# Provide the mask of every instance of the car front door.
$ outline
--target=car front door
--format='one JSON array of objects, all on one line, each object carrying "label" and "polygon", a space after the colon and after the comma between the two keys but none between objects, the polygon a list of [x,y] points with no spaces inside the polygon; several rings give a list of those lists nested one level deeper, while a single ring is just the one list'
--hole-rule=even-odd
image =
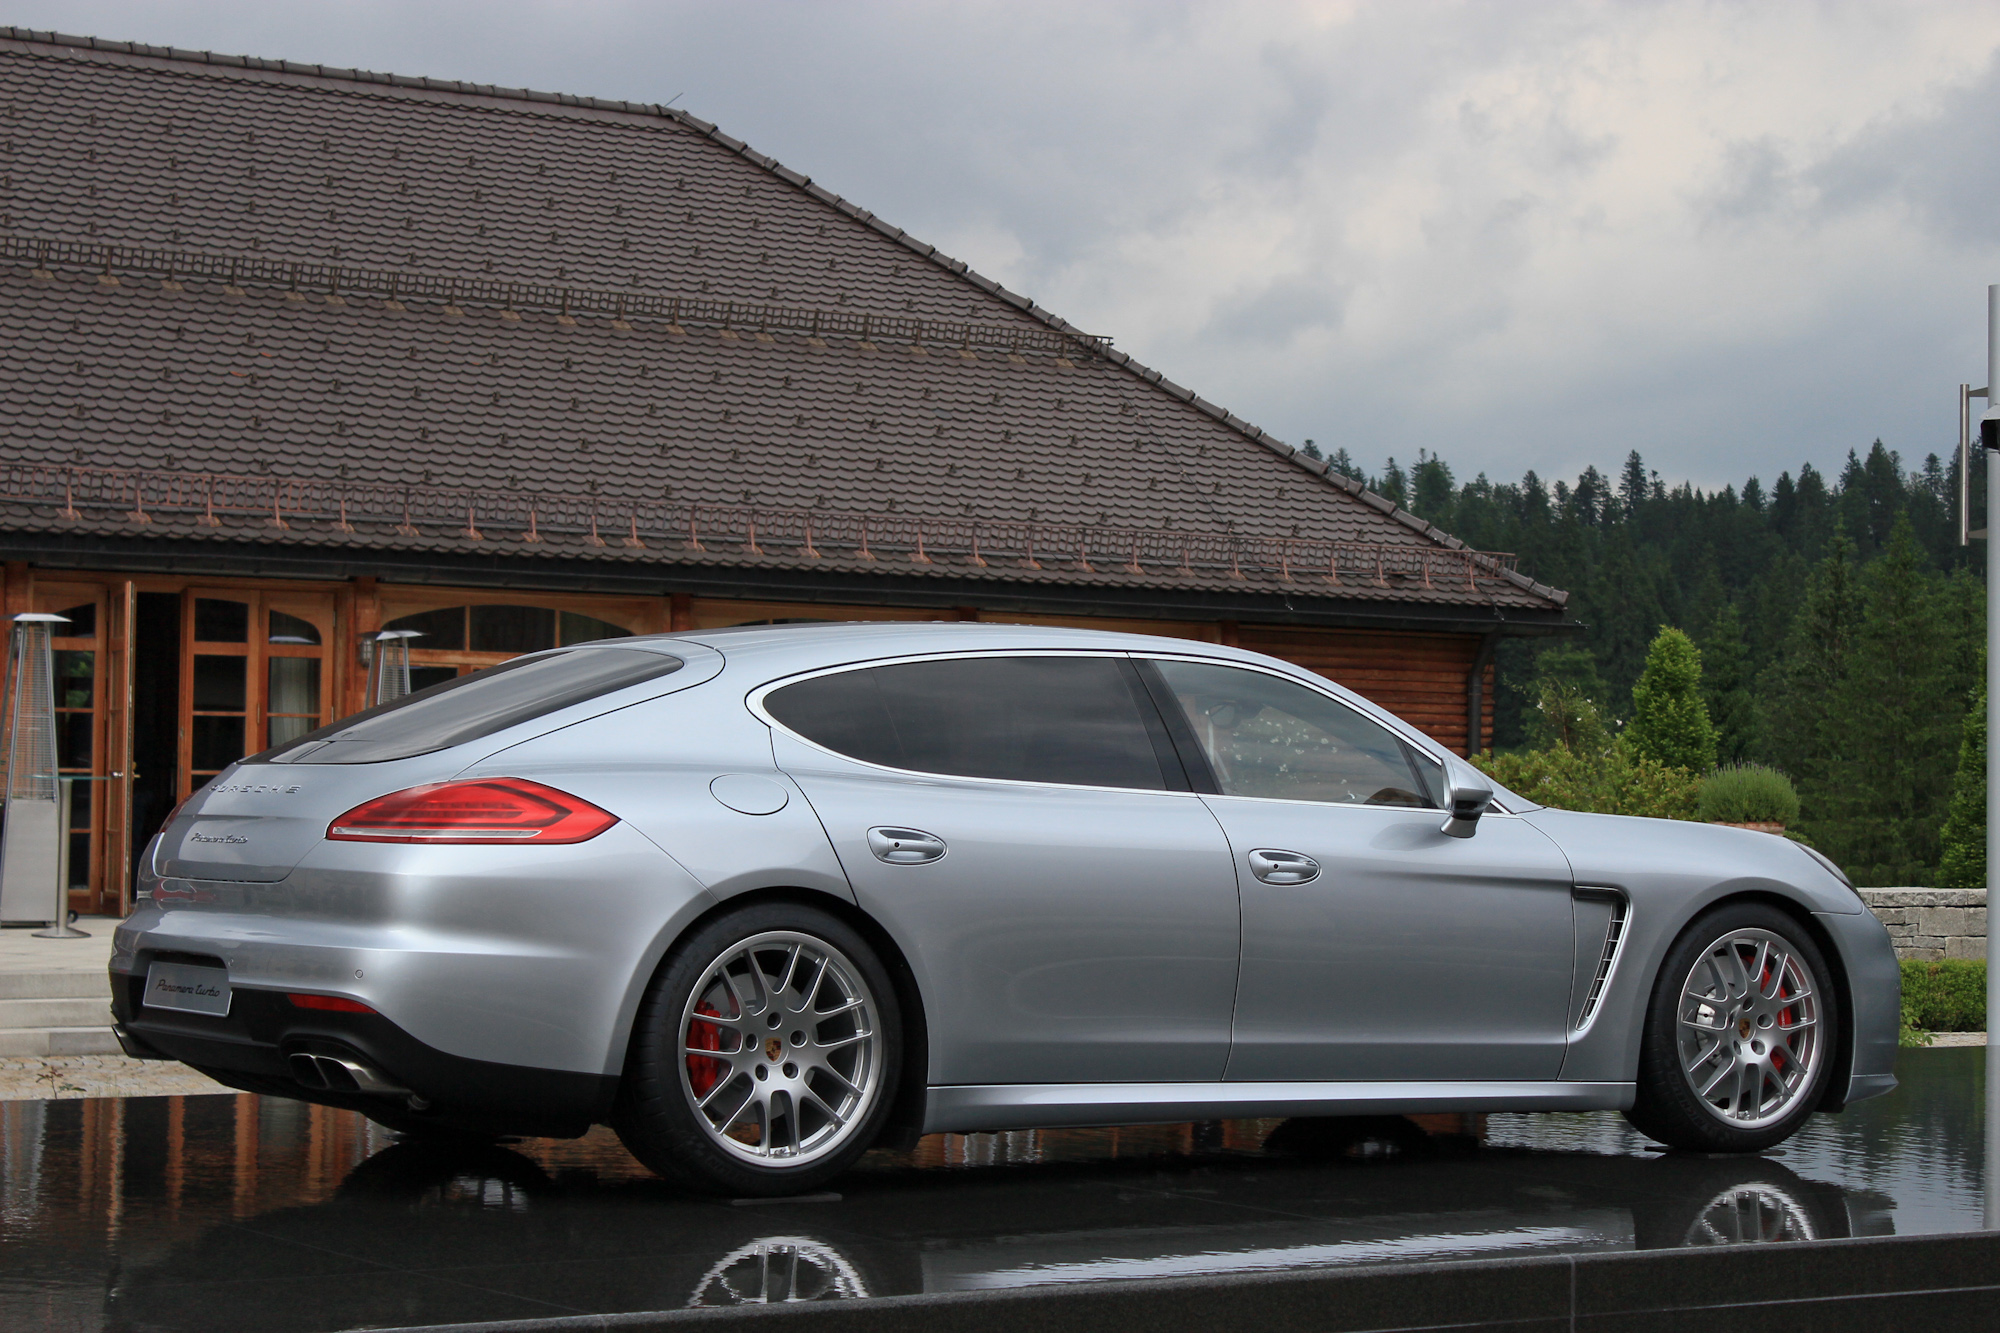
[{"label": "car front door", "polygon": [[1524,821],[1497,813],[1481,820],[1470,839],[1443,834],[1443,769],[1375,720],[1322,691],[1276,673],[1217,663],[1162,659],[1143,664],[1182,743],[1207,761],[1216,794],[1204,797],[1231,840],[1242,900],[1243,948],[1229,1080],[1432,1081],[1554,1079],[1564,1056],[1574,951],[1570,869],[1556,845]]},{"label": "car front door", "polygon": [[891,933],[915,972],[925,1001],[933,1084],[1219,1081],[1227,1062],[1239,940],[1237,894],[1227,840],[1189,783],[1146,688],[1124,655],[980,655],[897,662],[820,674],[766,691],[758,704],[773,723],[777,763],[797,780],[829,834],[862,907]]}]

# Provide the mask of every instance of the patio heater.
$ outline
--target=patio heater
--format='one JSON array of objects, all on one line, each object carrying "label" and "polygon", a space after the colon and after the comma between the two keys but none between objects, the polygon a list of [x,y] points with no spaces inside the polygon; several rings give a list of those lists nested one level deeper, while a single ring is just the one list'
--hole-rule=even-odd
[{"label": "patio heater", "polygon": [[384,630],[372,637],[373,649],[366,703],[371,707],[390,702],[411,692],[409,651],[411,639],[424,636],[420,630]]},{"label": "patio heater", "polygon": [[[2000,284],[1988,287],[1988,348],[1987,387],[1960,386],[1961,544],[1976,538],[1986,539],[1987,633],[1986,678],[1988,713],[1986,841],[1987,951],[1987,1006],[1989,1035],[1995,1011],[2000,1011],[2000,937],[1995,934],[1992,910],[1996,895],[1996,851],[2000,851],[2000,749],[1993,746],[1991,721],[1996,702],[2000,702],[2000,626],[1995,618],[1992,599],[2000,584],[2000,533],[1994,533],[1995,506],[2000,503]],[[2000,1048],[1990,1037],[1986,1048],[1985,1119],[1985,1227],[2000,1231]],[[1986,526],[1978,531],[1970,527],[1970,451],[1971,439],[1969,399],[1984,397],[1990,406],[1978,423],[1978,442],[1986,463]]]},{"label": "patio heater", "polygon": [[5,786],[4,830],[0,830],[0,922],[46,922],[55,933],[69,930],[63,849],[67,836],[59,782],[51,627],[69,623],[65,617],[40,612],[14,616],[8,658],[7,683],[10,708]]}]

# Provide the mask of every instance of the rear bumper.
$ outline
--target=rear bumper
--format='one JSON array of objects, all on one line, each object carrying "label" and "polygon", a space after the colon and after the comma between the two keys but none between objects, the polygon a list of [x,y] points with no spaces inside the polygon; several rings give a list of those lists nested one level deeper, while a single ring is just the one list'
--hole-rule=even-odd
[{"label": "rear bumper", "polygon": [[[424,1044],[381,1015],[297,1009],[282,992],[237,988],[227,1017],[144,1008],[141,1004],[145,974],[111,974],[115,1030],[129,1053],[181,1061],[228,1085],[248,1091],[357,1110],[389,1113],[404,1121],[423,1119],[451,1128],[546,1137],[576,1137],[609,1116],[618,1080],[611,1076],[501,1064],[449,1054]],[[346,1059],[381,1073],[397,1092],[342,1091],[301,1082],[300,1055]]]}]

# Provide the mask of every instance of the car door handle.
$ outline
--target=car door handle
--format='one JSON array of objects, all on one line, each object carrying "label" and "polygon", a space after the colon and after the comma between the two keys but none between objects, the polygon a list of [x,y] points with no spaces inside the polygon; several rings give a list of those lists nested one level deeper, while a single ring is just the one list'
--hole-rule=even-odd
[{"label": "car door handle", "polygon": [[943,839],[919,830],[899,827],[876,827],[868,830],[867,837],[870,850],[878,860],[891,864],[923,864],[937,861],[946,854],[947,848]]},{"label": "car door handle", "polygon": [[1259,849],[1249,852],[1249,862],[1253,873],[1258,880],[1268,884],[1284,886],[1306,884],[1317,878],[1320,873],[1320,864],[1312,858],[1292,851],[1272,849]]}]

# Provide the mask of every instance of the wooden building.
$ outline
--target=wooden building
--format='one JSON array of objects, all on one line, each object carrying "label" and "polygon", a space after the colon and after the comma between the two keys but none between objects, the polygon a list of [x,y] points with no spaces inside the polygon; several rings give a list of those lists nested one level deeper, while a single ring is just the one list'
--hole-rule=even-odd
[{"label": "wooden building", "polygon": [[612,635],[790,619],[979,618],[1125,629],[1238,643],[1321,670],[1463,750],[1490,725],[1492,650],[1500,635],[1560,632],[1566,595],[1480,553],[718,130],[674,109],[0,30],[0,306],[7,392],[0,396],[0,537],[5,609],[66,614],[59,669],[65,770],[91,779],[74,836],[78,909],[118,910],[136,851],[172,806],[230,761],[360,707],[370,634],[387,627],[420,629],[413,657],[420,685],[538,648]]}]

